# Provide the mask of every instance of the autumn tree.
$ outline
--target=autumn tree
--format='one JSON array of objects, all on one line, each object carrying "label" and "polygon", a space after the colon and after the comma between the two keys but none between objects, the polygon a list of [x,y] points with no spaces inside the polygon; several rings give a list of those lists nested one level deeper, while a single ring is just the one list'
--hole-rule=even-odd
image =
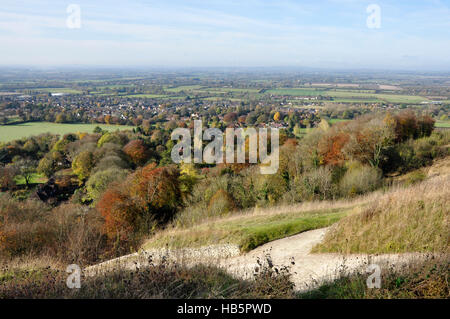
[{"label": "autumn tree", "polygon": [[92,175],[86,183],[86,191],[88,196],[90,200],[94,201],[94,202],[98,200],[104,191],[107,190],[108,186],[114,182],[119,180],[123,180],[127,175],[129,171],[122,169],[115,166],[111,166],[110,168],[103,170],[99,171]]},{"label": "autumn tree", "polygon": [[434,128],[435,122],[435,121],[432,117],[428,115],[425,115],[419,118],[418,119],[418,124],[419,136],[421,137],[426,136],[430,136]]},{"label": "autumn tree", "polygon": [[16,176],[17,172],[14,166],[9,166],[3,167],[5,166],[0,166],[0,189],[5,190],[11,190],[16,186],[15,177]]},{"label": "autumn tree", "polygon": [[230,124],[236,121],[238,117],[237,113],[233,112],[226,114],[223,118],[224,121],[228,124]]},{"label": "autumn tree", "polygon": [[274,121],[278,122],[278,120],[279,122],[281,117],[280,112],[276,112],[274,115],[273,120],[274,118]]},{"label": "autumn tree", "polygon": [[140,235],[146,234],[160,224],[164,224],[172,218],[181,203],[181,194],[179,182],[179,171],[174,167],[164,167],[156,168],[156,164],[151,164],[139,169],[127,178],[126,181],[109,189],[103,194],[96,207],[105,218],[105,227],[107,235],[111,240],[128,241]]},{"label": "autumn tree", "polygon": [[107,124],[111,124],[111,115],[106,115],[104,118],[104,122]]},{"label": "autumn tree", "polygon": [[348,141],[350,137],[347,133],[340,131],[333,130],[328,132],[320,141],[318,145],[319,153],[322,159],[322,163],[325,164],[337,165],[343,163],[345,159],[345,155],[343,151],[343,147],[345,146]]},{"label": "autumn tree", "polygon": [[418,126],[417,118],[412,110],[407,110],[403,111],[395,116],[395,126],[394,128],[396,136],[397,141],[400,142],[407,140],[409,138],[417,138]]},{"label": "autumn tree", "polygon": [[367,163],[374,167],[378,167],[384,155],[384,151],[391,145],[392,145],[395,138],[395,133],[392,127],[390,127],[382,120],[378,118],[374,118],[368,122],[359,123],[355,122],[349,127],[352,127],[349,140],[343,149],[343,153],[350,159],[356,160],[362,163]]},{"label": "autumn tree", "polygon": [[85,181],[89,176],[92,169],[95,165],[95,158],[92,152],[90,151],[84,151],[80,153],[79,153],[72,163],[72,167],[73,173],[77,175],[80,181]]},{"label": "autumn tree", "polygon": [[149,151],[148,149],[142,140],[138,139],[130,141],[127,145],[124,146],[123,151],[130,159],[135,165],[143,165],[148,160],[149,156]]}]

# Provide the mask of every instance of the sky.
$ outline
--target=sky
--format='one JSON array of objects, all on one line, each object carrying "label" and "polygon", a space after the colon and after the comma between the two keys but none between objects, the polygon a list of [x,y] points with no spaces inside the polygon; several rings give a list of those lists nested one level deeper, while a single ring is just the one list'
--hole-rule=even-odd
[{"label": "sky", "polygon": [[137,66],[160,67],[302,67],[344,69],[417,70],[450,71],[450,0],[395,1],[331,0],[302,1],[286,0],[194,0],[190,1],[86,0],[1,0],[0,13],[0,66]]}]

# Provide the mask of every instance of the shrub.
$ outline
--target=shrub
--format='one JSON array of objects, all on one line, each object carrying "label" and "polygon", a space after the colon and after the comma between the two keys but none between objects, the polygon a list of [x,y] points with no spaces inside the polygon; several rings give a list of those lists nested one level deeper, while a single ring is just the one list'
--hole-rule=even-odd
[{"label": "shrub", "polygon": [[219,216],[224,215],[235,209],[235,206],[233,201],[229,194],[225,191],[223,189],[219,189],[211,198],[208,205],[208,212],[209,216]]},{"label": "shrub", "polygon": [[112,183],[116,181],[122,180],[128,175],[128,171],[123,169],[118,168],[114,166],[110,166],[111,168],[104,170],[99,171],[91,176],[86,183],[86,189],[89,199],[95,202],[99,199],[101,195],[108,187]]},{"label": "shrub", "polygon": [[341,194],[345,196],[351,196],[368,192],[377,189],[381,184],[382,179],[382,175],[379,169],[373,167],[361,165],[353,163],[348,166],[350,166],[340,182],[339,186]]},{"label": "shrub", "polygon": [[0,298],[75,298],[82,299],[89,298],[93,299],[104,298],[132,299],[145,298],[194,298],[212,298],[216,299],[229,298],[248,298],[252,299],[271,298],[294,298],[293,284],[291,280],[289,270],[284,268],[280,269],[272,265],[260,267],[259,271],[254,274],[254,280],[239,280],[222,269],[212,266],[199,265],[192,267],[164,262],[155,266],[152,262],[149,267],[134,271],[127,270],[119,267],[108,273],[82,278],[83,282],[80,289],[68,289],[66,284],[67,276],[65,272],[47,268],[47,269],[24,270],[12,268],[0,269],[0,277],[3,281],[0,287]]},{"label": "shrub", "polygon": [[426,174],[422,171],[420,170],[419,170],[409,173],[406,180],[406,185],[410,185],[415,184],[422,181],[426,178]]},{"label": "shrub", "polygon": [[300,195],[303,200],[324,199],[330,198],[334,195],[332,180],[332,171],[330,167],[326,166],[322,166],[317,169],[312,170],[303,175],[299,182],[300,182],[299,189]]},{"label": "shrub", "polygon": [[129,167],[128,163],[125,161],[120,157],[116,155],[107,155],[99,160],[97,164],[93,170],[95,172],[106,170],[111,168],[128,169]]},{"label": "shrub", "polygon": [[4,167],[0,166],[0,190],[12,190],[16,187],[15,177],[17,173],[15,168],[12,166]]},{"label": "shrub", "polygon": [[78,205],[66,204],[53,209],[38,200],[28,200],[21,202],[12,199],[9,195],[1,194],[0,199],[0,259],[29,255],[48,255],[64,262],[87,263],[97,261],[106,248],[103,238],[101,216],[94,210]]}]

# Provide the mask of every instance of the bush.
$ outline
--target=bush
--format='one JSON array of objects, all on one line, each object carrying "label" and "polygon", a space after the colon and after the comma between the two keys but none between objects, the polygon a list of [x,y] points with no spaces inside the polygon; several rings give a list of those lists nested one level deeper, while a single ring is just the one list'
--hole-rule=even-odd
[{"label": "bush", "polygon": [[1,259],[27,255],[48,255],[65,262],[87,263],[97,261],[106,248],[101,228],[102,224],[100,216],[95,210],[90,210],[78,205],[66,204],[52,210],[39,200],[30,200],[19,202],[13,199],[9,195],[3,194],[0,197],[0,253]]},{"label": "bush", "polygon": [[222,189],[219,189],[211,198],[208,205],[208,215],[211,216],[219,216],[224,215],[235,209],[235,207],[234,203],[232,199],[228,193]]},{"label": "bush", "polygon": [[305,200],[323,199],[332,198],[334,194],[332,180],[332,171],[330,167],[326,166],[322,166],[317,169],[313,169],[302,176],[302,178],[298,180],[300,183],[298,190],[302,199]]},{"label": "bush", "polygon": [[108,187],[111,183],[122,180],[128,175],[128,171],[123,169],[118,168],[114,166],[110,166],[111,168],[104,170],[99,171],[91,176],[86,183],[86,191],[89,199],[95,202],[99,199],[102,194]]},{"label": "bush", "polygon": [[116,155],[107,155],[99,160],[99,161],[93,170],[95,172],[97,172],[105,170],[112,168],[124,169],[128,169],[129,167],[128,163],[125,161],[120,157]]},{"label": "bush", "polygon": [[339,187],[340,191],[343,196],[353,196],[359,194],[363,194],[374,190],[378,188],[381,184],[382,179],[382,175],[380,170],[376,168],[368,166],[364,166],[358,163],[351,163],[347,171],[340,182]]},{"label": "bush", "polygon": [[405,185],[412,185],[422,181],[426,178],[426,174],[422,171],[421,170],[416,170],[418,171],[411,172],[407,177]]}]

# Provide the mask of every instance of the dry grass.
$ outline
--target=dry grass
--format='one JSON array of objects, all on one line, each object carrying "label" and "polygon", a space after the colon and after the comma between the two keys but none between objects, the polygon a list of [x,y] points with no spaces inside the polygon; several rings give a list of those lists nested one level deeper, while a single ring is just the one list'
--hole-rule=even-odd
[{"label": "dry grass", "polygon": [[413,299],[438,298],[436,299],[450,298],[449,287],[449,268],[450,264],[449,255],[428,256],[424,259],[417,259],[398,267],[391,265],[386,269],[381,272],[381,287],[378,289],[372,289],[368,288],[366,282],[368,274],[364,270],[359,272],[343,276],[335,281],[323,283],[320,287],[308,292],[299,294],[298,298],[313,299],[404,299]]},{"label": "dry grass", "polygon": [[210,220],[206,222],[187,228],[180,228],[174,227],[157,233],[147,242],[143,245],[143,249],[166,247],[174,248],[193,247],[197,247],[221,244],[226,244],[237,245],[241,251],[248,251],[268,242],[274,240],[286,237],[305,231],[329,226],[345,216],[350,208],[339,208],[316,210],[311,211],[307,210],[296,211],[294,210],[288,210],[279,212],[272,210],[266,210],[263,212],[250,212],[246,214],[241,214],[219,219]]},{"label": "dry grass", "polygon": [[428,252],[449,252],[450,222],[449,218],[450,196],[450,175],[444,174],[435,176],[418,184],[405,188],[397,186],[377,200],[365,207],[361,207],[359,211],[341,220],[326,236],[323,242],[313,249],[317,252],[368,253]]},{"label": "dry grass", "polygon": [[163,262],[157,265],[153,264],[141,269],[130,270],[119,267],[114,268],[111,272],[89,276],[81,275],[81,289],[69,289],[66,284],[68,274],[63,270],[44,267],[26,269],[10,267],[6,269],[0,269],[0,299],[23,298],[55,299],[59,298],[92,299],[135,299],[162,298],[181,299],[213,298],[217,299],[230,298],[248,298],[252,299],[273,298],[291,298],[295,296],[288,268],[277,269],[269,265],[263,265],[262,270],[254,274],[254,280],[243,280],[233,277],[224,270],[210,265],[198,265],[191,267],[176,263]]},{"label": "dry grass", "polygon": [[276,206],[263,208],[259,207],[232,213],[226,216],[218,217],[211,217],[197,224],[186,226],[175,224],[155,234],[143,245],[144,249],[156,248],[168,246],[172,248],[193,247],[220,244],[229,244],[238,245],[244,252],[269,241],[289,236],[304,231],[328,226],[346,215],[349,211],[377,200],[383,196],[383,191],[378,191],[351,199],[345,199],[334,201],[314,201],[291,205]]}]

